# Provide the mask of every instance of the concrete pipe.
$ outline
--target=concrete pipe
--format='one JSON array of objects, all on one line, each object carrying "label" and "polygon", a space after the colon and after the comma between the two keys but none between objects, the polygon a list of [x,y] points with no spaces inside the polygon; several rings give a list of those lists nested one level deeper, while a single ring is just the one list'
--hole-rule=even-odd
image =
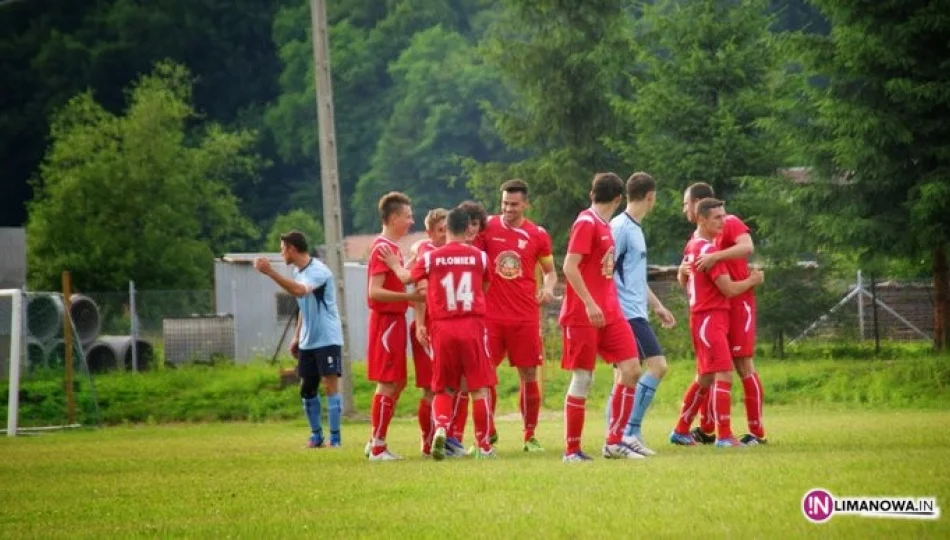
[{"label": "concrete pipe", "polygon": [[64,305],[60,296],[53,294],[29,294],[27,305],[27,327],[30,335],[38,340],[45,342],[61,336],[64,313]]},{"label": "concrete pipe", "polygon": [[27,361],[30,370],[40,369],[47,366],[47,352],[42,342],[33,338],[28,338],[26,343]]},{"label": "concrete pipe", "polygon": [[91,298],[78,294],[73,294],[70,298],[70,312],[76,334],[83,345],[86,346],[93,342],[99,334],[101,326],[100,312],[98,306]]},{"label": "concrete pipe", "polygon": [[117,353],[115,349],[107,343],[97,340],[90,345],[86,350],[86,358],[90,371],[94,373],[102,373],[115,370],[119,367]]},{"label": "concrete pipe", "polygon": [[[46,360],[48,368],[59,369],[64,369],[65,365],[65,340],[57,338],[46,343]],[[82,365],[81,356],[83,352],[82,348],[73,340],[73,362],[74,368]]]},{"label": "concrete pipe", "polygon": [[[132,359],[131,338],[127,336],[111,336],[105,335],[98,338],[87,350],[87,361],[92,372],[102,372],[110,370],[123,368],[127,370],[132,370]],[[136,341],[137,360],[139,371],[149,370],[154,361],[154,351],[152,345],[146,341],[141,339]]]}]

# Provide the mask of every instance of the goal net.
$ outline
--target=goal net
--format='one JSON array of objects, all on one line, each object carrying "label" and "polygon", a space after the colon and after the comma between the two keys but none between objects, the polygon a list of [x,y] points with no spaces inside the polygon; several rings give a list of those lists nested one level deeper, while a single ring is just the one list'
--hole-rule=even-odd
[{"label": "goal net", "polygon": [[[0,405],[0,417],[7,419],[5,433],[10,436],[39,431],[94,425],[101,423],[96,392],[83,349],[83,342],[59,293],[24,292],[17,289],[0,290],[0,391],[5,398]],[[66,360],[69,356],[67,347],[71,348],[72,370],[68,370]],[[63,331],[67,326],[71,330],[68,335]]]}]

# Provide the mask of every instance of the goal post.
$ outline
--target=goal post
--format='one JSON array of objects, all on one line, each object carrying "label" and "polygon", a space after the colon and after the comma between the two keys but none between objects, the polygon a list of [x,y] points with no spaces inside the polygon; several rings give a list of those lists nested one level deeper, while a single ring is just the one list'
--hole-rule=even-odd
[{"label": "goal post", "polygon": [[15,437],[17,433],[18,421],[19,397],[20,363],[22,357],[23,317],[23,292],[18,289],[1,289],[0,297],[11,297],[11,331],[9,365],[7,437]]},{"label": "goal post", "polygon": [[61,292],[36,292],[19,289],[0,289],[0,394],[6,391],[6,402],[0,396],[0,418],[6,415],[6,426],[0,432],[12,437],[25,434],[101,424],[101,417],[95,383],[86,360],[85,348],[74,324],[74,316],[68,308],[69,303]]}]

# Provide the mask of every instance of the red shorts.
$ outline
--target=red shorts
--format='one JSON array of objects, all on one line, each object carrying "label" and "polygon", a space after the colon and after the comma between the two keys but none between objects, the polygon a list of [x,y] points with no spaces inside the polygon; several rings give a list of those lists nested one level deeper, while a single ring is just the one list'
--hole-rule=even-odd
[{"label": "red shorts", "polygon": [[731,300],[728,339],[732,358],[748,358],[754,356],[756,337],[756,304],[754,295],[742,295]]},{"label": "red shorts", "polygon": [[416,337],[416,322],[412,321],[409,326],[409,335],[412,351],[412,355],[415,373],[415,384],[417,388],[429,389],[431,386],[432,371],[431,346],[420,343]]},{"label": "red shorts", "polygon": [[407,327],[405,313],[387,313],[370,310],[368,333],[367,371],[368,379],[374,382],[389,383],[404,382],[407,377],[406,355],[407,339]]},{"label": "red shorts", "polygon": [[693,344],[697,361],[697,371],[701,375],[719,372],[731,372],[733,368],[732,357],[730,353],[728,338],[729,318],[729,312],[725,310],[711,310],[690,314],[690,326]]},{"label": "red shorts", "polygon": [[430,337],[433,351],[432,390],[437,393],[442,392],[449,388],[457,390],[461,387],[463,376],[469,390],[491,387],[497,383],[494,367],[489,358],[487,346],[487,334],[483,319],[479,317],[467,317],[440,321],[432,321]]},{"label": "red shorts", "polygon": [[614,364],[639,357],[634,335],[627,321],[621,320],[611,322],[602,328],[598,328],[590,326],[568,326],[563,328],[563,345],[562,368],[566,370],[580,369],[589,371],[593,371],[596,363],[596,357],[598,353],[608,364]]},{"label": "red shorts", "polygon": [[518,322],[486,321],[490,357],[495,367],[499,366],[507,355],[510,367],[534,367],[539,366],[543,363],[540,324],[531,322]]}]

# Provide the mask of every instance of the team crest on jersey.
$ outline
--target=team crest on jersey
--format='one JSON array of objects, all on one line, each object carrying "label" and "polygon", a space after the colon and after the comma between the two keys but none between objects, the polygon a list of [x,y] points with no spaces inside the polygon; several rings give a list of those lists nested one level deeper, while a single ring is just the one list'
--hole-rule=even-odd
[{"label": "team crest on jersey", "polygon": [[519,250],[523,250],[527,245],[527,240],[519,239],[518,242],[518,248]]},{"label": "team crest on jersey", "polygon": [[602,274],[604,277],[611,278],[613,277],[615,263],[614,258],[614,248],[612,245],[607,251],[601,261],[602,267]]},{"label": "team crest on jersey", "polygon": [[505,279],[516,279],[522,276],[522,267],[519,255],[513,251],[510,250],[501,252],[497,257],[495,267],[496,273]]}]

